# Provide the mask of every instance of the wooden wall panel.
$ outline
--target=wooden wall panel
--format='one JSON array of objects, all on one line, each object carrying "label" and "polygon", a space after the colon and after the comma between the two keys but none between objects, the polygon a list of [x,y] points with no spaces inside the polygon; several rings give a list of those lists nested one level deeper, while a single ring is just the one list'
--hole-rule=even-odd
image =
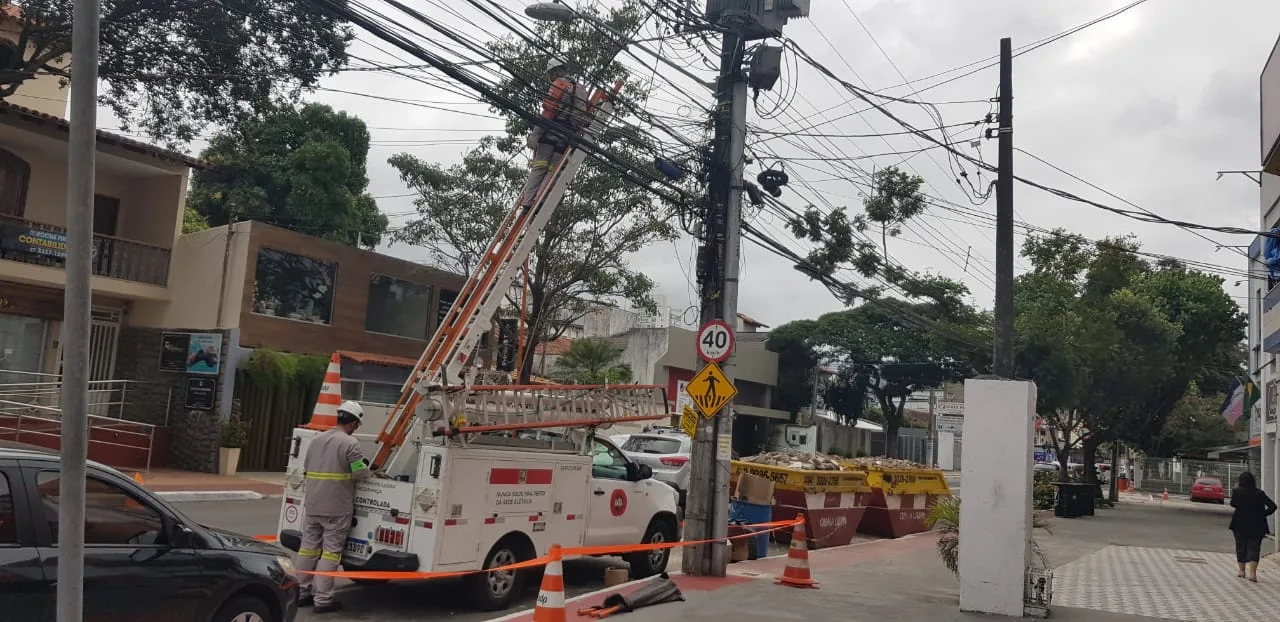
[{"label": "wooden wall panel", "polygon": [[[436,312],[441,288],[458,291],[466,277],[417,264],[255,222],[251,224],[244,293],[239,324],[241,345],[253,348],[263,347],[288,352],[327,355],[338,349],[385,354],[418,359],[426,345],[425,341],[367,332],[365,322],[370,276],[376,273],[432,287],[432,296],[427,335],[435,330],[437,321]],[[331,324],[323,325],[251,313],[258,251],[265,247],[338,264]]]}]

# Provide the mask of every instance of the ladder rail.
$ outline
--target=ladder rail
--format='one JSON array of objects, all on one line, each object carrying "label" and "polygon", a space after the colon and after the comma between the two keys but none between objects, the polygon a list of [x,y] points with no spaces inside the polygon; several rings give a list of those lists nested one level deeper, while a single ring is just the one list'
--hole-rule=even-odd
[{"label": "ladder rail", "polygon": [[[377,438],[378,449],[373,462],[375,468],[382,466],[403,444],[413,425],[413,413],[425,393],[434,385],[447,385],[455,379],[467,383],[462,371],[480,339],[478,325],[496,312],[506,291],[515,281],[518,268],[529,255],[586,157],[586,152],[571,144],[548,173],[548,177],[539,188],[531,209],[521,209],[519,205],[507,214],[474,272],[469,278],[407,380],[399,398]],[[609,121],[613,113],[612,98],[598,90],[591,103],[592,122],[580,136],[586,138],[593,135]],[[622,86],[619,80],[611,93],[615,96]]]}]

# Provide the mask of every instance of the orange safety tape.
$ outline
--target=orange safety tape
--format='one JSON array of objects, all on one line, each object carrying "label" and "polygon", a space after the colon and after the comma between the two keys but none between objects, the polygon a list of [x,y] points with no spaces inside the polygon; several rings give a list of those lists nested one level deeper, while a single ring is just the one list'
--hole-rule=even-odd
[{"label": "orange safety tape", "polygon": [[[713,539],[660,543],[586,547],[569,547],[560,549],[563,557],[571,557],[605,555],[670,549],[758,536],[762,534],[787,528],[803,522],[803,517],[791,520],[734,526],[754,531],[721,539]],[[462,576],[482,572],[495,572],[521,569],[545,565],[550,561],[548,557],[541,557],[494,568],[473,570],[433,572],[401,571],[297,571],[304,574],[361,580],[420,580]]]}]

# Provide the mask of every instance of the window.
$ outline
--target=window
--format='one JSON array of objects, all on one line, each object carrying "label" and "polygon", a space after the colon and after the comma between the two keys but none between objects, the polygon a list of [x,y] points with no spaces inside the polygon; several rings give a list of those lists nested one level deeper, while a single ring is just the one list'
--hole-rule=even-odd
[{"label": "window", "polygon": [[120,202],[118,198],[94,194],[93,233],[97,235],[115,236],[117,232],[117,226],[120,206]]},{"label": "window", "polygon": [[668,438],[637,436],[631,436],[627,441],[623,448],[627,451],[639,453],[656,454],[673,454],[681,452],[682,441],[676,438]]},{"label": "window", "polygon": [[342,400],[352,400],[380,404],[397,404],[401,395],[402,385],[388,383],[364,381],[354,381],[342,380],[341,385]]},{"label": "window", "polygon": [[30,172],[30,165],[21,158],[6,150],[0,149],[0,215],[6,215],[20,218],[24,215]]},{"label": "window", "polygon": [[591,454],[592,460],[592,477],[622,480],[627,480],[627,460],[617,449],[610,445],[602,442],[597,441],[592,444]]},{"label": "window", "polygon": [[[120,488],[89,475],[86,480],[85,527],[85,545],[118,545],[133,546],[158,544],[162,541],[163,521],[160,514]],[[37,483],[45,516],[55,543],[58,531],[58,510],[60,474],[50,471],[44,471],[38,474]]]},{"label": "window", "polygon": [[319,324],[331,324],[331,320],[337,269],[337,264],[263,247],[258,254],[254,286],[253,313]]},{"label": "window", "polygon": [[372,274],[370,278],[368,299],[366,311],[366,331],[422,340],[426,340],[431,308],[431,287],[414,283],[379,274]]},{"label": "window", "polygon": [[4,473],[0,473],[0,547],[17,544],[16,517],[12,493],[7,477]]}]

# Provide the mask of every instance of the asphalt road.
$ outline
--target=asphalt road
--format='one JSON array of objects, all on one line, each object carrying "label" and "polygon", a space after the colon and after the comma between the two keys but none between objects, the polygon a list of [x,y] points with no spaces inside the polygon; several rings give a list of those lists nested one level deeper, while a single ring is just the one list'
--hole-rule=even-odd
[{"label": "asphalt road", "polygon": [[[327,620],[374,620],[390,622],[430,619],[446,619],[459,622],[481,622],[500,614],[474,611],[463,597],[461,584],[458,580],[402,581],[371,585],[356,585],[344,580],[338,580],[338,598],[346,609],[339,615],[314,615],[306,608],[298,617],[298,621]],[[274,534],[278,521],[280,499],[264,499],[253,501],[180,503],[175,505],[196,522],[249,535]],[[601,588],[606,567],[627,567],[622,560],[615,557],[565,561],[566,594],[570,597]],[[527,585],[523,600],[513,610],[532,607],[537,595],[537,579]],[[680,562],[674,558],[668,569],[677,569]]]}]

